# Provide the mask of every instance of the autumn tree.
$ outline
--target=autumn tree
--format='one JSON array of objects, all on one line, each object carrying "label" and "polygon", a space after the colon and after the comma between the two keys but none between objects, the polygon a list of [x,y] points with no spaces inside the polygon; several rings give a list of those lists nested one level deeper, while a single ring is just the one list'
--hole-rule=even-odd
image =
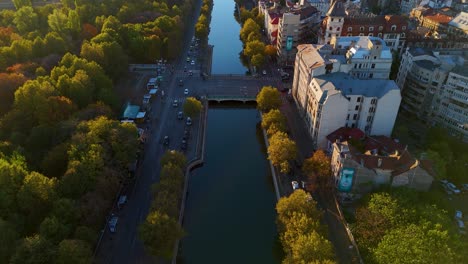
[{"label": "autumn tree", "polygon": [[199,114],[203,107],[201,102],[195,98],[193,97],[187,97],[185,101],[183,107],[184,114],[189,117],[195,118],[193,117],[195,117]]},{"label": "autumn tree", "polygon": [[14,94],[17,89],[26,82],[27,78],[23,74],[15,73],[7,74],[9,73],[0,73],[0,116],[5,113],[10,109],[13,104],[14,100]]},{"label": "autumn tree", "polygon": [[23,264],[46,263],[53,263],[54,257],[54,248],[51,242],[44,238],[38,235],[33,236],[24,238],[18,245],[15,252],[11,258],[9,263],[14,264]]},{"label": "autumn tree", "polygon": [[169,260],[172,256],[174,243],[183,236],[184,233],[182,229],[175,219],[171,218],[166,214],[155,210],[148,215],[144,223],[141,224],[139,228],[139,235],[148,253],[154,256],[162,257]]},{"label": "autumn tree", "polygon": [[281,105],[281,99],[279,91],[275,88],[271,86],[264,86],[257,96],[256,100],[257,102],[257,107],[260,111],[265,112],[267,112],[273,109],[278,109]]},{"label": "autumn tree", "polygon": [[68,239],[60,242],[58,246],[57,253],[57,258],[55,263],[60,264],[74,263],[79,264],[86,264],[92,262],[92,250],[89,244],[81,240],[68,240]]},{"label": "autumn tree", "polygon": [[282,173],[288,173],[290,169],[289,161],[295,159],[297,154],[297,149],[296,144],[293,140],[289,139],[288,135],[283,132],[278,132],[270,137],[268,149],[267,150],[268,154],[268,158],[274,166],[279,166]]},{"label": "autumn tree", "polygon": [[183,153],[173,150],[167,150],[161,158],[160,163],[162,167],[169,164],[173,164],[180,168],[184,168],[186,164],[187,161],[185,156]]},{"label": "autumn tree", "polygon": [[243,25],[243,26],[240,31],[240,38],[245,42],[246,42],[248,37],[251,32],[258,32],[260,31],[260,27],[253,19],[249,18],[248,18]]},{"label": "autumn tree", "polygon": [[36,29],[38,27],[38,23],[39,21],[38,16],[34,11],[34,9],[30,6],[22,6],[22,7],[18,9],[15,13],[14,21],[13,22],[15,23],[16,27],[20,33],[25,34]]},{"label": "autumn tree", "polygon": [[313,232],[299,235],[296,239],[291,246],[291,253],[287,255],[283,263],[297,264],[318,263],[328,264],[336,263],[334,260],[334,252],[331,242],[314,231]]},{"label": "autumn tree", "polygon": [[330,179],[331,171],[331,165],[330,158],[326,155],[324,151],[320,149],[315,152],[311,157],[305,160],[302,169],[304,174],[310,179],[318,179],[320,183],[325,184],[327,183],[328,179]]},{"label": "autumn tree", "polygon": [[285,226],[294,215],[298,213],[303,214],[314,221],[319,220],[321,215],[321,214],[316,207],[316,203],[309,194],[299,188],[298,190],[294,191],[290,196],[286,197],[282,197],[278,202],[276,206],[276,211],[278,215],[278,220]]},{"label": "autumn tree", "polygon": [[262,120],[261,125],[263,129],[265,129],[268,135],[271,136],[277,132],[285,132],[287,128],[286,123],[286,117],[277,109],[273,109],[268,112],[262,115]]},{"label": "autumn tree", "polygon": [[277,52],[276,47],[272,45],[266,45],[265,48],[265,55],[267,55],[271,57],[272,57],[276,56]]}]

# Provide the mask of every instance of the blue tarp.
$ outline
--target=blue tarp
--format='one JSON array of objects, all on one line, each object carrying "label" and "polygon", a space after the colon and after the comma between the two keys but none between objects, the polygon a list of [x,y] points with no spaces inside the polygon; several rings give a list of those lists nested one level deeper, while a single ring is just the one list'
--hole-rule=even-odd
[{"label": "blue tarp", "polygon": [[132,105],[128,104],[125,109],[123,114],[122,119],[135,119],[137,116],[139,112],[140,108],[140,106],[136,105]]}]

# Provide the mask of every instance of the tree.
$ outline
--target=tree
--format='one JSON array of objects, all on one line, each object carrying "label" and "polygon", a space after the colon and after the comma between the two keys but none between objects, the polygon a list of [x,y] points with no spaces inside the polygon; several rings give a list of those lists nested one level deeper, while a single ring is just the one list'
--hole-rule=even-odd
[{"label": "tree", "polygon": [[285,262],[288,263],[306,264],[311,263],[334,263],[334,254],[332,246],[330,242],[326,239],[317,233],[314,231],[307,234],[303,234],[298,237],[291,246],[291,254],[287,257]]},{"label": "tree", "polygon": [[262,128],[266,130],[269,136],[271,136],[277,132],[285,132],[287,127],[286,126],[286,119],[284,115],[277,109],[273,109],[268,112],[262,115],[262,123],[261,121]]},{"label": "tree", "polygon": [[148,253],[155,256],[159,256],[169,260],[172,256],[173,248],[175,241],[181,238],[184,233],[182,229],[178,223],[172,218],[171,218],[166,214],[158,211],[154,211],[149,213],[144,223],[140,225],[139,230],[139,234],[142,241]]},{"label": "tree", "polygon": [[318,178],[321,183],[327,183],[330,178],[331,172],[331,164],[330,159],[323,150],[317,150],[313,155],[313,156],[305,160],[302,169],[304,174],[311,178]]},{"label": "tree", "polygon": [[69,235],[71,231],[71,227],[61,222],[57,217],[53,216],[52,217],[48,217],[44,219],[40,225],[39,232],[41,236],[42,237],[46,238],[50,241],[54,243],[57,243],[65,238]]},{"label": "tree", "polygon": [[255,55],[260,54],[258,55],[264,56],[265,48],[265,44],[259,40],[254,40],[246,43],[246,46],[243,52],[244,54],[245,55],[251,58]]},{"label": "tree", "polygon": [[46,239],[37,235],[32,236],[24,238],[21,242],[17,247],[15,252],[10,261],[11,264],[25,264],[48,263],[53,263],[54,255],[54,248],[52,244]]},{"label": "tree", "polygon": [[34,30],[38,27],[38,24],[39,20],[38,16],[34,11],[34,9],[30,6],[22,6],[22,7],[18,9],[15,13],[14,19],[13,21],[16,26],[16,27],[20,33],[25,34]]},{"label": "tree", "polygon": [[254,54],[251,58],[251,65],[257,68],[261,67],[264,63],[265,62],[265,58],[264,55],[260,54]]},{"label": "tree", "polygon": [[161,158],[160,163],[162,167],[169,164],[173,164],[180,168],[184,168],[186,164],[186,158],[184,154],[180,152],[173,150],[167,150]]},{"label": "tree", "polygon": [[0,218],[0,234],[2,234],[0,237],[0,262],[3,263],[8,263],[11,256],[14,250],[15,243],[19,236],[16,231],[14,227],[14,226]]},{"label": "tree", "polygon": [[14,5],[17,10],[21,9],[23,7],[32,7],[32,5],[31,0],[12,0],[12,1]]},{"label": "tree", "polygon": [[0,116],[7,112],[11,107],[14,101],[14,94],[17,89],[26,82],[27,78],[23,74],[15,73],[7,74],[9,73],[0,73]]},{"label": "tree", "polygon": [[258,32],[260,31],[260,27],[259,26],[253,19],[249,18],[245,21],[245,22],[243,26],[240,31],[240,38],[245,42],[246,42],[248,37],[251,32]]},{"label": "tree", "polygon": [[74,263],[77,264],[86,264],[92,262],[92,251],[90,245],[84,241],[80,240],[64,240],[59,243],[57,254],[57,258],[55,263],[60,264]]},{"label": "tree", "polygon": [[185,101],[183,108],[183,110],[185,115],[193,118],[197,116],[199,114],[203,107],[201,102],[195,98],[193,97],[188,97]]},{"label": "tree", "polygon": [[383,238],[374,251],[376,263],[383,263],[387,264],[396,263],[455,263],[455,254],[453,250],[450,246],[450,238],[447,231],[441,230],[440,226],[432,226],[428,223],[424,224],[413,224],[390,230]]},{"label": "tree", "polygon": [[274,166],[279,166],[282,173],[288,173],[290,169],[289,161],[295,159],[297,154],[297,148],[295,142],[288,138],[287,134],[283,132],[278,132],[272,136],[269,141],[268,151],[268,158]]},{"label": "tree", "polygon": [[278,109],[281,105],[281,100],[279,91],[275,88],[271,86],[264,86],[257,96],[256,100],[257,102],[257,107],[260,111],[264,112],[268,112],[272,109]]},{"label": "tree", "polygon": [[277,52],[276,47],[272,45],[266,45],[265,48],[265,54],[271,57],[272,57],[276,56]]},{"label": "tree", "polygon": [[356,214],[356,221],[352,229],[354,235],[358,243],[360,251],[363,251],[364,255],[368,255],[369,249],[375,248],[381,240],[386,233],[392,226],[388,219],[384,217],[379,213],[373,212],[367,208],[363,207],[357,209]]},{"label": "tree", "polygon": [[283,224],[283,229],[280,234],[280,239],[284,249],[287,253],[291,253],[291,248],[294,244],[299,236],[308,234],[314,232],[321,229],[320,223],[318,219],[313,219],[303,213],[297,212],[292,212],[292,214],[289,218],[285,219],[288,222]]},{"label": "tree", "polygon": [[282,228],[279,230],[285,230],[286,224],[298,214],[302,214],[308,217],[313,221],[317,221],[321,218],[321,214],[316,207],[316,203],[309,194],[302,190],[298,189],[292,193],[289,197],[281,197],[276,206],[276,211],[278,215],[278,219],[281,224]]}]

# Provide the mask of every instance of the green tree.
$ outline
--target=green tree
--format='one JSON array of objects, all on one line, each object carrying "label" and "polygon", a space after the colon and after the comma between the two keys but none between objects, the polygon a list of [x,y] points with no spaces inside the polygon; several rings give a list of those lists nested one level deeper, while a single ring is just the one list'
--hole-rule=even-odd
[{"label": "green tree", "polygon": [[92,262],[92,251],[90,245],[84,241],[80,240],[62,240],[58,246],[57,254],[57,258],[55,263],[60,264],[74,263],[77,264],[86,264]]},{"label": "green tree", "polygon": [[256,54],[251,57],[251,65],[257,68],[261,67],[264,64],[265,60],[265,56],[261,54]]},{"label": "green tree", "polygon": [[273,135],[277,132],[285,132],[287,127],[286,124],[286,119],[284,115],[277,109],[273,109],[268,112],[262,115],[262,123],[261,121],[262,128],[266,130],[269,136]]},{"label": "green tree", "polygon": [[199,114],[203,107],[201,102],[195,98],[193,97],[187,97],[183,106],[183,110],[185,115],[193,118],[197,116]]},{"label": "green tree", "polygon": [[450,246],[450,238],[447,231],[441,230],[440,226],[432,226],[427,223],[423,225],[417,225],[413,224],[390,230],[383,238],[374,251],[376,263],[383,263],[387,264],[396,263],[455,263],[455,254],[453,250]]},{"label": "green tree", "polygon": [[166,214],[158,211],[154,211],[149,213],[144,223],[140,225],[139,230],[139,234],[147,252],[152,255],[162,257],[169,260],[172,256],[174,243],[183,236],[184,233],[182,229],[175,219],[171,218]]},{"label": "green tree", "polygon": [[19,236],[16,231],[14,227],[14,226],[0,218],[0,235],[1,233],[0,240],[0,262],[3,263],[8,263],[11,256],[14,250],[15,244]]},{"label": "green tree", "polygon": [[246,42],[248,37],[251,32],[258,32],[260,31],[260,27],[253,19],[249,18],[245,21],[245,22],[243,26],[240,31],[240,37],[242,41]]},{"label": "green tree", "polygon": [[38,16],[34,11],[34,9],[30,6],[22,6],[22,7],[18,9],[15,13],[14,19],[13,21],[16,27],[20,33],[25,34],[34,30],[37,29],[38,24],[39,20]]},{"label": "green tree", "polygon": [[322,229],[320,223],[318,219],[313,219],[303,213],[297,212],[292,212],[292,215],[288,218],[284,220],[288,220],[284,224],[280,234],[280,239],[284,249],[287,253],[291,253],[291,248],[297,240],[299,236],[308,234]]},{"label": "green tree", "polygon": [[54,243],[58,243],[69,235],[71,231],[71,227],[63,223],[59,220],[59,218],[52,216],[53,217],[48,217],[44,219],[40,225],[39,230],[40,235],[45,238]]},{"label": "green tree", "polygon": [[299,264],[318,263],[336,263],[332,260],[334,259],[334,254],[332,246],[330,242],[318,233],[314,231],[313,232],[306,234],[299,235],[295,242],[291,246],[291,254],[287,256],[285,261],[282,263],[295,263]]},{"label": "green tree", "polygon": [[265,112],[267,112],[273,109],[278,109],[281,105],[281,100],[279,91],[275,88],[271,86],[264,86],[257,96],[256,100],[257,102],[257,107],[260,111]]},{"label": "green tree", "polygon": [[17,10],[21,9],[23,7],[32,7],[32,5],[31,0],[12,0],[12,1],[14,5]]},{"label": "green tree", "polygon": [[52,13],[48,17],[48,24],[51,30],[63,36],[68,34],[68,30],[67,26],[68,22],[68,17],[66,13],[65,15],[61,9],[54,9]]},{"label": "green tree", "polygon": [[167,150],[161,158],[160,163],[162,167],[169,164],[173,164],[180,168],[184,168],[185,167],[187,162],[186,158],[184,154],[178,151],[172,150]]},{"label": "green tree", "polygon": [[2,157],[0,160],[0,217],[7,217],[12,214],[16,213],[17,209],[17,201],[16,196],[20,189],[23,183],[24,179],[28,173],[24,164],[19,160],[13,160],[11,161]]},{"label": "green tree", "polygon": [[25,264],[48,263],[53,263],[54,255],[55,255],[54,248],[50,241],[37,235],[32,236],[24,238],[21,242],[17,247],[15,252],[10,261],[11,264]]},{"label": "green tree", "polygon": [[285,227],[296,214],[302,214],[314,221],[320,220],[321,214],[316,207],[316,203],[309,194],[304,191],[300,189],[295,191],[288,197],[281,197],[276,206],[276,211],[278,215],[278,219],[281,224],[282,228],[281,230],[285,230]]},{"label": "green tree", "polygon": [[282,173],[288,173],[290,169],[289,161],[295,159],[297,154],[297,150],[296,143],[290,139],[286,133],[282,132],[278,132],[270,137],[268,149],[268,158],[274,166],[279,166]]},{"label": "green tree", "polygon": [[246,43],[246,46],[243,52],[244,54],[245,55],[251,58],[256,55],[259,55],[264,56],[265,54],[265,44],[259,40],[254,40]]}]

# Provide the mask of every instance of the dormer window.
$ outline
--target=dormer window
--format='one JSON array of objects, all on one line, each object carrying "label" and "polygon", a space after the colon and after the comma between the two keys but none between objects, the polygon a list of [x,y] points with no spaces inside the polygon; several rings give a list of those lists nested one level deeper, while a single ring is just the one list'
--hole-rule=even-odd
[{"label": "dormer window", "polygon": [[331,27],[329,27],[329,30],[332,31],[334,29]]},{"label": "dormer window", "polygon": [[396,31],[396,25],[392,25],[391,27],[391,31]]},{"label": "dormer window", "polygon": [[383,30],[383,26],[379,26],[379,31],[382,31]]},{"label": "dormer window", "polygon": [[348,27],[348,32],[351,32],[352,31],[352,27]]},{"label": "dormer window", "polygon": [[361,26],[360,29],[360,31],[364,31],[364,27]]},{"label": "dormer window", "polygon": [[369,27],[369,31],[374,31],[374,27]]}]

